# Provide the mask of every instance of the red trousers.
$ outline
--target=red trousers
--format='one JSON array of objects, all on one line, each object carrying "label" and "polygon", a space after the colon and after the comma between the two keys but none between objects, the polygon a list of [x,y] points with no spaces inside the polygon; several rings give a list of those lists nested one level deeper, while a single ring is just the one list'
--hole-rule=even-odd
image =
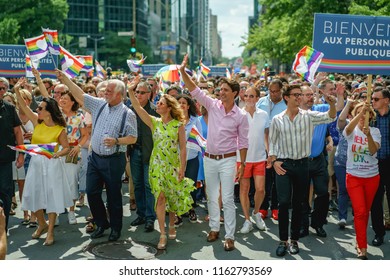
[{"label": "red trousers", "polygon": [[373,176],[375,177],[365,178],[357,177],[347,173],[346,178],[346,186],[350,199],[352,203],[352,207],[354,212],[354,221],[356,236],[357,243],[359,248],[367,248],[367,229],[368,225],[369,213],[375,195],[379,185],[380,177],[379,175]]}]

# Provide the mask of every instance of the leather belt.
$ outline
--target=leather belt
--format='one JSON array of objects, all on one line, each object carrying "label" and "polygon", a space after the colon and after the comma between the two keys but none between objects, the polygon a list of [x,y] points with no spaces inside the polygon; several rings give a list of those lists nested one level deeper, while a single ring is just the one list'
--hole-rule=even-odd
[{"label": "leather belt", "polygon": [[308,157],[309,162],[310,161],[314,161],[321,158],[323,154],[321,154],[315,157]]},{"label": "leather belt", "polygon": [[236,156],[236,152],[226,153],[228,154],[216,155],[210,154],[206,152],[205,151],[205,156],[206,156],[212,159],[218,160],[231,157]]}]

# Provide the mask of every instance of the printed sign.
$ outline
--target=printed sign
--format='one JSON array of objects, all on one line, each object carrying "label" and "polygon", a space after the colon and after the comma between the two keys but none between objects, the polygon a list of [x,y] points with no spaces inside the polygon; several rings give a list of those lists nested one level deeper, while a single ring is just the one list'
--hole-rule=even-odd
[{"label": "printed sign", "polygon": [[324,57],[317,71],[363,74],[390,74],[390,17],[383,17],[331,14],[315,14],[314,23],[313,48],[324,53]]},{"label": "printed sign", "polygon": [[[0,76],[5,77],[14,77],[18,78],[26,75],[25,66],[25,57],[27,50],[25,45],[10,45],[0,44]],[[57,78],[54,71],[55,67],[52,60],[51,56],[47,55],[44,59],[40,59],[39,67],[39,71],[42,78],[48,77],[51,78]],[[56,65],[58,65],[57,60],[58,62],[57,56],[53,56],[56,61]]]}]

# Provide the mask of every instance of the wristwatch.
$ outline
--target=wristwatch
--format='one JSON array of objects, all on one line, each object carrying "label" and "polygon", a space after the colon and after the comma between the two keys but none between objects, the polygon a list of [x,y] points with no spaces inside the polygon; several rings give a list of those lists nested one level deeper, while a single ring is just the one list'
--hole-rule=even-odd
[{"label": "wristwatch", "polygon": [[271,161],[271,165],[273,166],[276,161],[276,159]]},{"label": "wristwatch", "polygon": [[241,166],[242,164],[245,168],[246,165],[246,162],[241,162]]}]

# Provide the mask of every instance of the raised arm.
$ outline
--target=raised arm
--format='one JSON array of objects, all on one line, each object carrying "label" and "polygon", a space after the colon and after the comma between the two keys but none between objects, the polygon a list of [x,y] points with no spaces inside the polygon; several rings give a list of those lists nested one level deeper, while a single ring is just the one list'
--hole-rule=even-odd
[{"label": "raised arm", "polygon": [[338,129],[342,131],[345,127],[347,123],[346,121],[348,116],[349,111],[353,103],[355,103],[356,102],[352,99],[350,99],[348,98],[345,106],[340,114],[338,118],[337,125]]},{"label": "raised arm", "polygon": [[196,89],[197,86],[196,85],[192,80],[188,74],[185,70],[185,68],[188,62],[188,54],[186,54],[183,59],[182,63],[180,66],[179,70],[181,74],[181,76],[185,84],[185,87],[191,92]]},{"label": "raised arm", "polygon": [[20,90],[21,86],[27,83],[26,79],[23,77],[19,79],[19,81],[15,84],[14,89],[16,94],[17,100],[19,107],[32,123],[33,123],[34,127],[38,124],[38,116],[31,110],[29,106],[27,106],[25,102],[20,93]]},{"label": "raised arm", "polygon": [[344,107],[344,101],[345,85],[341,83],[338,83],[336,86],[336,93],[337,97],[336,110],[338,112],[342,111]]},{"label": "raised arm", "polygon": [[80,105],[81,106],[83,106],[84,102],[84,93],[82,89],[76,84],[71,80],[70,80],[68,76],[66,76],[64,72],[58,69],[55,70],[58,79],[61,83],[65,84],[69,89],[73,96]]},{"label": "raised arm", "polygon": [[40,91],[42,96],[47,98],[51,97],[48,92],[41,78],[38,70],[33,67],[32,68],[32,72],[36,80]]},{"label": "raised arm", "polygon": [[135,97],[134,92],[140,80],[140,76],[136,76],[132,81],[128,88],[128,94],[134,109],[137,113],[143,122],[152,130],[153,130],[152,118],[143,108],[140,104],[138,99]]},{"label": "raised arm", "polygon": [[368,104],[365,104],[363,109],[356,115],[346,127],[345,130],[345,132],[347,136],[351,134],[354,130],[357,125],[358,124],[361,117],[364,116],[365,112],[368,110],[369,106]]}]

